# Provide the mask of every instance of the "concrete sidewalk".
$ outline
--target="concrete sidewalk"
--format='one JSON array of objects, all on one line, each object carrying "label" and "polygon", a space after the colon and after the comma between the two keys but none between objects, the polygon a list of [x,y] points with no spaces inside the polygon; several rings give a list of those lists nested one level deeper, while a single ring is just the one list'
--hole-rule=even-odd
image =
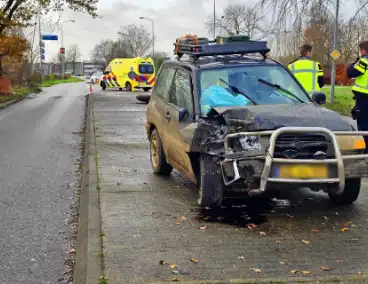
[{"label": "concrete sidewalk", "polygon": [[[253,201],[215,211],[200,211],[196,205],[196,187],[175,172],[168,178],[153,176],[150,164],[148,143],[144,126],[146,105],[138,103],[134,94],[108,91],[95,93],[93,111],[95,126],[99,176],[103,242],[103,259],[107,284],[163,283],[176,280],[223,280],[218,283],[255,283],[255,278],[266,283],[282,279],[291,283],[301,280],[319,281],[347,277],[345,283],[350,283],[355,279],[362,283],[368,270],[367,254],[368,236],[368,210],[366,206],[368,195],[365,187],[358,202],[352,207],[338,208],[331,205],[326,195],[312,193],[308,191],[276,192],[266,201]],[[248,279],[236,282],[229,279]],[[340,230],[348,227],[346,233]]]}]

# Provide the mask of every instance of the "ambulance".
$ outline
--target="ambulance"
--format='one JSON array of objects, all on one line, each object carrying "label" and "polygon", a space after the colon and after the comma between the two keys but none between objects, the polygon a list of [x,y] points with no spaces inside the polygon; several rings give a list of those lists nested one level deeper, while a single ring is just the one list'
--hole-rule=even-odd
[{"label": "ambulance", "polygon": [[106,68],[102,76],[101,75],[100,85],[103,91],[109,88],[117,88],[120,90],[126,89],[125,90],[130,92],[136,89],[141,89],[147,92],[152,89],[155,81],[155,70],[154,63],[152,58],[142,58],[138,57],[136,58],[117,58],[112,60]]}]

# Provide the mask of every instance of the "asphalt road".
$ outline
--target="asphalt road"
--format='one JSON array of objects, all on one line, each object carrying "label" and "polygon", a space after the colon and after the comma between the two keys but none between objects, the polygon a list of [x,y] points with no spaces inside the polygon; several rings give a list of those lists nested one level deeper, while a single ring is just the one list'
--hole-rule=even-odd
[{"label": "asphalt road", "polygon": [[87,87],[85,83],[59,85],[45,89],[41,94],[31,97],[0,111],[0,266],[0,282],[17,284],[28,283],[62,283],[64,279],[65,263],[70,254],[72,239],[71,226],[70,222],[74,200],[75,186],[78,182],[78,161],[80,157],[81,137],[85,113]]}]

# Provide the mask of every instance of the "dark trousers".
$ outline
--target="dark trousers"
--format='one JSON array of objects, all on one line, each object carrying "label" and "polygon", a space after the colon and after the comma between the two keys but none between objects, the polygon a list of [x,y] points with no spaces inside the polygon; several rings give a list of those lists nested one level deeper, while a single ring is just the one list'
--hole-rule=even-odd
[{"label": "dark trousers", "polygon": [[[354,92],[356,99],[356,106],[355,104],[356,111],[356,115],[358,130],[363,131],[368,131],[368,94],[358,93]],[[368,152],[368,136],[365,136],[366,152]]]}]

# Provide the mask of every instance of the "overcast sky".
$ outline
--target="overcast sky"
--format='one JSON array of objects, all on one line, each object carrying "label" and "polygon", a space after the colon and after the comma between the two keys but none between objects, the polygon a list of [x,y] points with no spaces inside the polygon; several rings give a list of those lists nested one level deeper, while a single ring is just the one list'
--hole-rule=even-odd
[{"label": "overcast sky", "polygon": [[[132,24],[143,25],[151,34],[151,22],[139,19],[140,16],[149,17],[153,19],[155,24],[156,51],[163,51],[171,53],[173,49],[173,43],[178,36],[187,33],[194,33],[201,36],[208,36],[204,23],[209,15],[213,12],[213,0],[137,0],[133,1],[129,0],[99,0],[99,7],[98,14],[102,17],[99,19],[92,19],[89,15],[66,10],[62,13],[61,20],[75,20],[75,23],[64,23],[64,45],[66,48],[72,44],[78,44],[82,54],[82,59],[89,59],[92,47],[103,39],[117,39],[117,33],[121,26]],[[60,41],[56,42],[46,41],[46,60],[52,60],[60,46]],[[237,3],[237,0],[217,0],[217,7],[219,14],[223,9],[223,7],[230,3]],[[60,31],[56,31],[56,33],[60,36]]]},{"label": "overcast sky", "polygon": [[[75,12],[68,10],[64,11],[61,16],[61,21],[71,20],[75,20],[75,23],[64,23],[64,45],[68,53],[67,47],[73,44],[77,44],[81,51],[83,60],[90,59],[90,53],[94,45],[98,43],[103,39],[117,39],[117,33],[121,26],[132,24],[144,25],[151,34],[151,22],[139,19],[140,16],[149,17],[153,19],[155,24],[156,51],[162,51],[172,53],[174,40],[179,36],[186,33],[192,33],[202,36],[210,36],[205,28],[204,24],[209,15],[213,15],[213,0],[137,0],[133,1],[129,0],[99,0],[98,8],[99,19],[92,19],[89,15]],[[60,45],[60,41],[56,42],[47,41],[46,44],[46,60],[51,60],[58,52]],[[224,7],[229,4],[238,3],[244,3],[246,0],[216,0],[216,5],[217,15],[221,15]],[[255,0],[247,0],[246,3],[253,2]],[[60,31],[55,32],[60,36]]]}]

